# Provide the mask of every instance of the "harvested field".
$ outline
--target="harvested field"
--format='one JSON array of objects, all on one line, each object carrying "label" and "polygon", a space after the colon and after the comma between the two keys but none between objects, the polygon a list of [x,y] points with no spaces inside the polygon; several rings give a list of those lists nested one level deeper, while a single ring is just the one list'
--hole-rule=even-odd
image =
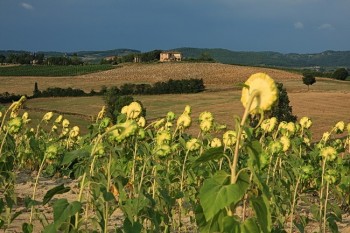
[{"label": "harvested field", "polygon": [[32,95],[35,82],[37,82],[40,90],[44,90],[49,87],[72,88],[78,88],[90,93],[91,89],[100,90],[102,85],[109,86],[119,86],[126,83],[147,83],[151,84],[160,81],[166,81],[170,79],[188,79],[192,78],[203,79],[205,85],[208,90],[212,90],[232,88],[237,84],[246,80],[249,75],[258,72],[266,72],[277,81],[282,81],[288,79],[296,79],[300,81],[300,75],[291,73],[285,71],[256,67],[252,67],[229,65],[214,63],[157,63],[153,64],[130,64],[118,66],[114,69],[97,73],[72,77],[0,77],[0,93],[7,92],[11,93]]}]

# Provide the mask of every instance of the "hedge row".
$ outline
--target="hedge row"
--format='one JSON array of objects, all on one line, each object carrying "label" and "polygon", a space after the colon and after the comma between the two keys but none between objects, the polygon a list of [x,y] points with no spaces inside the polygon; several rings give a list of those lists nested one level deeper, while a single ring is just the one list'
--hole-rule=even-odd
[{"label": "hedge row", "polygon": [[[204,91],[205,87],[202,79],[193,79],[173,80],[171,79],[166,82],[157,82],[153,85],[149,84],[129,84],[131,83],[124,84],[119,88],[113,87],[114,91],[117,91],[121,95],[140,95],[163,94],[173,94],[192,93],[196,93]],[[99,92],[92,90],[89,94],[80,89],[66,88],[61,88],[57,87],[49,88],[43,91],[38,90],[37,83],[34,88],[33,95],[27,98],[52,97],[69,97],[88,96],[92,96],[103,95],[108,91],[108,87],[103,86]],[[0,103],[9,103],[15,101],[19,99],[21,95],[17,95],[6,92],[7,93],[0,93]]]}]

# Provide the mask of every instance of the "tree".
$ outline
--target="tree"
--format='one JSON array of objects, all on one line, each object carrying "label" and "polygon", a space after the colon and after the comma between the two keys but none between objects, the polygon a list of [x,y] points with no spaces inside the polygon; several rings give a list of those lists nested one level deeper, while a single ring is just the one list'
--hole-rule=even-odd
[{"label": "tree", "polygon": [[348,73],[347,69],[343,68],[341,68],[337,69],[332,75],[332,78],[340,80],[344,80],[348,77],[349,73]]},{"label": "tree", "polygon": [[284,88],[282,83],[278,83],[278,81],[276,84],[279,91],[279,95],[278,102],[271,110],[270,117],[276,117],[279,122],[283,121],[290,122],[294,122],[297,120],[297,116],[292,114],[292,106],[289,105],[290,103],[288,95],[286,89]]},{"label": "tree", "polygon": [[35,81],[33,93],[33,97],[38,97],[42,94],[41,93],[38,87],[38,83],[36,82]]},{"label": "tree", "polygon": [[313,74],[308,73],[304,73],[306,74],[303,74],[303,76],[302,80],[304,84],[308,86],[308,92],[309,90],[309,86],[314,84],[315,82],[316,84],[316,79]]}]

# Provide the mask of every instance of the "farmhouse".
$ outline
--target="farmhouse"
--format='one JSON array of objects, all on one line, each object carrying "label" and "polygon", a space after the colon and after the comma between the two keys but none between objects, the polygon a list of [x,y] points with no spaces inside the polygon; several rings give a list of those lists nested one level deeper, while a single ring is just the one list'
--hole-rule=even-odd
[{"label": "farmhouse", "polygon": [[174,51],[165,51],[160,53],[160,62],[175,61],[181,61],[182,59],[182,54],[180,52]]}]

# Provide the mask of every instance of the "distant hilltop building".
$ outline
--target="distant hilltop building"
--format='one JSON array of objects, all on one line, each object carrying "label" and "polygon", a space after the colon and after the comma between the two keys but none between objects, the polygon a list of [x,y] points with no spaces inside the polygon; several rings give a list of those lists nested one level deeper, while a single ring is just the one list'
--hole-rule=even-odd
[{"label": "distant hilltop building", "polygon": [[165,51],[160,53],[160,62],[177,61],[181,61],[182,59],[182,53],[175,51]]}]

